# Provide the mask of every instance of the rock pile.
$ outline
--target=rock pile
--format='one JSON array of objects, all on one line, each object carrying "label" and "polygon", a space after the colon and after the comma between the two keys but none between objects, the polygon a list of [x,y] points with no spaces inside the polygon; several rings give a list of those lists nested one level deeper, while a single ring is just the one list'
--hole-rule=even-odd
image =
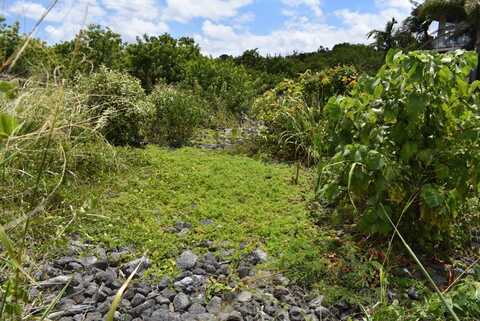
[{"label": "rock pile", "polygon": [[[177,258],[176,263],[181,274],[173,279],[167,276],[154,284],[144,282],[140,276],[132,283],[125,293],[120,306],[115,316],[115,320],[136,321],[245,321],[268,320],[298,321],[337,320],[340,316],[354,313],[349,306],[327,308],[323,306],[323,297],[310,298],[301,290],[289,285],[288,279],[280,275],[264,278],[255,278],[255,265],[267,261],[268,255],[258,248],[243,259],[239,266],[234,271],[227,262],[223,262],[211,252],[200,257],[191,251],[185,251]],[[136,267],[140,266],[139,276],[148,269],[150,262],[144,257],[122,264],[122,257],[129,254],[126,249],[108,252],[101,250],[100,255],[83,257],[67,256],[45,265],[42,271],[35,276],[39,279],[38,285],[29,292],[31,296],[45,296],[47,301],[53,301],[60,291],[65,288],[65,293],[48,318],[52,320],[69,321],[92,321],[103,320],[110,308],[114,297],[124,281]]]}]

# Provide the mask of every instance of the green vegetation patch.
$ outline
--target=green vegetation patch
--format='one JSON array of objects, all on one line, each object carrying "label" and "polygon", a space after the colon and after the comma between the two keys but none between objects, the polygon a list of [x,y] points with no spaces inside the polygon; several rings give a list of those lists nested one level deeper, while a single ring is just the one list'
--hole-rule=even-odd
[{"label": "green vegetation patch", "polygon": [[[85,238],[111,246],[134,246],[139,254],[147,250],[158,272],[165,272],[174,267],[172,259],[184,248],[191,248],[199,252],[205,251],[204,243],[211,240],[220,249],[241,249],[248,251],[258,246],[263,247],[273,258],[289,254],[295,239],[302,239],[304,249],[315,246],[314,242],[319,240],[319,232],[309,219],[305,200],[310,197],[309,177],[305,176],[299,185],[293,185],[294,168],[284,165],[275,165],[263,163],[246,157],[190,148],[171,150],[148,147],[145,151],[121,149],[121,157],[134,153],[133,163],[113,175],[103,177],[98,185],[82,187],[82,201],[91,205],[80,218],[80,224],[72,224],[69,232],[78,232]],[[191,223],[192,227],[184,234],[173,230],[177,222]],[[317,260],[322,254],[309,248],[312,253],[317,253]],[[78,194],[71,196],[78,198]]]}]

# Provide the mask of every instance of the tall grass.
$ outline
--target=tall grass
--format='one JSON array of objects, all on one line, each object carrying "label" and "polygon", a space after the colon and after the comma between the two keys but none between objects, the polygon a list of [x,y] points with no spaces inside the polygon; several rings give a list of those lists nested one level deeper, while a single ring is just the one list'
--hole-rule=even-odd
[{"label": "tall grass", "polygon": [[41,216],[53,208],[63,206],[60,190],[67,183],[71,184],[81,180],[89,179],[96,171],[105,169],[115,164],[113,151],[98,132],[98,121],[91,109],[84,108],[84,103],[87,97],[61,85],[38,83],[29,78],[17,91],[16,97],[3,94],[0,101],[0,116],[2,120],[2,133],[0,141],[0,207],[2,214],[0,218],[0,243],[6,251],[1,258],[5,263],[5,273],[7,281],[0,285],[0,320],[19,318],[27,313],[23,308],[28,300],[26,293],[28,286],[35,282],[25,267],[25,262],[30,260],[27,256],[31,231],[43,233],[36,228]]}]

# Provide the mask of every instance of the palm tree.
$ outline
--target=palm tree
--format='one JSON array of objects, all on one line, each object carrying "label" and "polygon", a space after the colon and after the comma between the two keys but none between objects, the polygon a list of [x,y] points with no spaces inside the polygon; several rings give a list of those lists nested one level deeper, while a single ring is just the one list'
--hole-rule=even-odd
[{"label": "palm tree", "polygon": [[372,44],[378,49],[387,52],[392,48],[396,47],[395,26],[397,22],[395,18],[392,18],[392,20],[388,21],[385,27],[385,30],[374,30],[370,31],[367,35],[368,38],[375,38],[375,42]]},{"label": "palm tree", "polygon": [[408,32],[412,34],[416,40],[417,44],[419,45],[420,49],[431,49],[432,45],[433,37],[429,33],[429,29],[433,21],[430,17],[426,17],[421,14],[421,5],[415,4],[416,6],[412,11],[410,16],[406,18],[403,22],[402,29],[406,32]]},{"label": "palm tree", "polygon": [[422,16],[439,21],[440,25],[439,32],[443,33],[445,29],[444,27],[447,22],[455,23],[456,25],[453,35],[456,37],[467,34],[471,37],[473,46],[476,50],[479,58],[475,75],[474,80],[480,80],[480,0],[426,0],[424,4],[421,7]]}]

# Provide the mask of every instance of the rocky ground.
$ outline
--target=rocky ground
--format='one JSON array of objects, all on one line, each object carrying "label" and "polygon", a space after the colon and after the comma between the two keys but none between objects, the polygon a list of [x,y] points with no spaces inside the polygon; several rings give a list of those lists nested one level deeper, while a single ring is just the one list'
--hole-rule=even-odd
[{"label": "rocky ground", "polygon": [[[256,269],[258,265],[268,260],[268,254],[260,249],[256,249],[242,259],[234,270],[230,262],[210,252],[200,256],[186,249],[175,261],[180,274],[176,277],[165,276],[160,282],[150,282],[143,276],[150,266],[149,258],[144,257],[124,262],[124,258],[130,256],[129,249],[117,249],[110,251],[100,248],[95,249],[96,255],[88,256],[79,256],[84,250],[84,245],[74,241],[70,247],[70,255],[45,264],[35,277],[39,280],[38,285],[30,290],[32,302],[43,302],[42,306],[47,306],[65,289],[62,297],[47,317],[52,320],[69,321],[95,321],[104,319],[118,290],[129,275],[140,265],[140,269],[135,280],[124,294],[121,304],[116,314],[116,320],[153,321],[236,321],[273,320],[292,321],[339,320],[355,314],[356,309],[341,302],[331,307],[323,307],[323,296],[311,296],[303,290],[289,283],[288,279],[280,274],[273,275]],[[37,312],[32,307],[32,313]]]}]

